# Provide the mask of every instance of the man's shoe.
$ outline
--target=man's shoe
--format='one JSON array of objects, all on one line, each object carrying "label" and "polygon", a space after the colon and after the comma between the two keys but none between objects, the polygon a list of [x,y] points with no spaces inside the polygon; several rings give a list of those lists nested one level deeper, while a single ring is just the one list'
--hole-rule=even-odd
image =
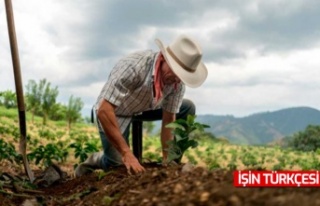
[{"label": "man's shoe", "polygon": [[101,167],[101,159],[103,155],[103,152],[97,152],[95,153],[94,153],[89,157],[83,163],[79,164],[75,170],[75,175],[76,177],[80,177],[81,176],[92,172],[96,169],[100,169]]}]

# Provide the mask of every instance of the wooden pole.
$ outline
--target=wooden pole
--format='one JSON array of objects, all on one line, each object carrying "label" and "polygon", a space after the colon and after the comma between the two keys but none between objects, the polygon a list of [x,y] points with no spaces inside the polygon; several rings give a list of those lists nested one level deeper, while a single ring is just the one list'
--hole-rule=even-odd
[{"label": "wooden pole", "polygon": [[27,141],[26,136],[26,122],[25,109],[23,92],[22,77],[21,79],[20,64],[19,57],[18,48],[15,29],[13,11],[12,4],[11,0],[5,0],[6,11],[9,37],[11,52],[13,66],[15,82],[17,100],[18,108],[19,120],[20,136],[20,140],[19,149],[21,154],[22,154],[25,172],[26,172],[31,182],[35,181],[34,180],[34,176],[32,171],[30,168],[26,155],[26,145]]}]

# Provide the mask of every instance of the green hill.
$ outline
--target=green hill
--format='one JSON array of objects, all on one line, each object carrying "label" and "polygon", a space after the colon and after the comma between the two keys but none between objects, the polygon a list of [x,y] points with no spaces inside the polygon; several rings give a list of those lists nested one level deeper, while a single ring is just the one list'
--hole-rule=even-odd
[{"label": "green hill", "polygon": [[218,137],[226,137],[230,142],[240,144],[267,144],[281,139],[282,138],[303,130],[309,125],[320,125],[320,111],[309,107],[297,107],[293,108],[289,108],[271,112],[264,112],[255,114],[240,118],[237,118],[233,116],[199,115],[196,119],[200,122],[211,126],[206,130],[212,133]]}]

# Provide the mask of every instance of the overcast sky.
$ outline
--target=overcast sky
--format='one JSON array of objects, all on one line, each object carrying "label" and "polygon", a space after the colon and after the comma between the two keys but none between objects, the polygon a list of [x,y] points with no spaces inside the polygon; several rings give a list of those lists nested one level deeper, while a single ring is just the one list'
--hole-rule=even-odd
[{"label": "overcast sky", "polygon": [[[187,34],[199,42],[203,50],[203,57],[209,73],[206,81],[199,89],[188,88],[185,97],[196,102],[198,114],[213,114],[220,115],[231,114],[239,117],[259,112],[273,111],[289,107],[306,106],[320,109],[320,0],[314,0],[184,0],[107,0],[97,0],[93,1],[83,0],[13,0],[14,17],[18,43],[22,76],[24,86],[32,79],[38,81],[45,78],[54,86],[58,86],[59,92],[58,101],[65,104],[71,95],[82,98],[85,104],[83,115],[89,116],[89,110],[94,103],[113,66],[119,58],[131,52],[146,49],[158,50],[154,42],[154,38],[160,38],[167,46],[180,34]],[[4,2],[2,0],[0,10],[0,91],[15,89]]]}]

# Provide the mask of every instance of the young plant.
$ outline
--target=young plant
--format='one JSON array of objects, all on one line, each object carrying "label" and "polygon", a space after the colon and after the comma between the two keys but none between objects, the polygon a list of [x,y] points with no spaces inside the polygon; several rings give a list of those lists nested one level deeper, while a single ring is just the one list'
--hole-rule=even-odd
[{"label": "young plant", "polygon": [[87,142],[77,141],[69,145],[69,147],[74,149],[74,152],[75,158],[80,158],[80,163],[85,161],[88,157],[90,153],[96,152],[99,151],[98,147],[96,143],[96,142],[87,140],[89,141]]},{"label": "young plant", "polygon": [[33,151],[27,155],[30,160],[35,160],[35,164],[37,165],[41,163],[42,163],[43,166],[47,167],[51,165],[52,165],[53,161],[56,161],[61,162],[65,161],[68,154],[67,148],[63,148],[63,143],[61,142],[57,142],[59,143],[49,143],[46,145],[45,146],[41,145],[38,147]]},{"label": "young plant", "polygon": [[254,167],[258,164],[258,161],[255,155],[251,154],[253,153],[246,152],[241,158],[241,160],[244,166],[245,165],[247,168],[251,166]]},{"label": "young plant", "polygon": [[9,143],[6,142],[2,139],[0,139],[0,163],[4,158],[12,163],[16,162],[14,163],[20,164],[21,159],[22,161],[21,155],[18,154],[18,151],[17,153],[13,144],[9,142]]},{"label": "young plant", "polygon": [[168,160],[166,161],[170,162],[174,160],[179,163],[180,162],[185,151],[190,147],[194,148],[198,146],[198,142],[190,135],[195,131],[202,131],[210,126],[196,122],[195,121],[196,116],[192,115],[188,115],[187,119],[186,120],[182,119],[179,119],[165,126],[172,129],[172,134],[174,135],[174,139],[167,142],[168,146]]}]

